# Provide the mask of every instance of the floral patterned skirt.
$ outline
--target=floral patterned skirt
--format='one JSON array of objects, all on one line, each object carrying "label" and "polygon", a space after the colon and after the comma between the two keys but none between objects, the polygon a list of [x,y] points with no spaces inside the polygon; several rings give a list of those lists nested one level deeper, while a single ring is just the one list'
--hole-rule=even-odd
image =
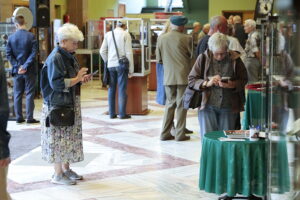
[{"label": "floral patterned skirt", "polygon": [[54,126],[50,125],[50,127],[46,127],[45,120],[49,112],[48,106],[43,103],[41,122],[42,127],[41,128],[41,141],[42,155],[42,159],[50,163],[73,163],[82,161],[84,158],[83,152],[82,137],[82,120],[81,115],[80,96],[76,96],[75,103],[75,123],[73,126],[67,127]]}]

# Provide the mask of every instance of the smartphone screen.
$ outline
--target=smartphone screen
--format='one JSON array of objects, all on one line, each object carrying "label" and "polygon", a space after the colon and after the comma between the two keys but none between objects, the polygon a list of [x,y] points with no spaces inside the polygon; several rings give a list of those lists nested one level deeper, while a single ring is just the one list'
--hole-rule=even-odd
[{"label": "smartphone screen", "polygon": [[228,83],[228,82],[230,79],[230,77],[222,77],[221,80],[221,82]]},{"label": "smartphone screen", "polygon": [[91,73],[91,77],[92,76],[96,75],[99,71],[99,70],[94,71],[96,72]]}]

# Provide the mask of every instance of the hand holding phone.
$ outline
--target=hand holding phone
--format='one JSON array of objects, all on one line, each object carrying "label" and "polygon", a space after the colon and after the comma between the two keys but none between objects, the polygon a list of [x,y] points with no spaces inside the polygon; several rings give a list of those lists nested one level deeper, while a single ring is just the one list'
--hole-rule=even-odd
[{"label": "hand holding phone", "polygon": [[90,76],[92,76],[96,75],[99,71],[100,70],[96,70],[96,71],[90,74]]},{"label": "hand holding phone", "polygon": [[225,83],[229,83],[228,82],[230,79],[230,77],[221,77],[221,82]]}]

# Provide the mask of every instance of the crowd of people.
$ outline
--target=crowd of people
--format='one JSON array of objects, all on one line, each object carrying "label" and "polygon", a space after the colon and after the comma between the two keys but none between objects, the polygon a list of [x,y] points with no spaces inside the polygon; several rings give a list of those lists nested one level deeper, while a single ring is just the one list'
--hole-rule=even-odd
[{"label": "crowd of people", "polygon": [[[156,54],[158,62],[157,65],[157,82],[158,86],[157,95],[157,102],[161,104],[165,103],[165,111],[161,135],[161,140],[170,140],[175,138],[178,141],[189,139],[184,130],[185,125],[186,111],[182,107],[182,100],[184,91],[187,86],[203,93],[201,106],[198,109],[198,116],[200,128],[200,136],[203,137],[205,133],[212,131],[223,130],[240,129],[240,112],[244,110],[245,96],[245,87],[247,82],[252,83],[260,80],[261,66],[259,47],[259,36],[255,29],[256,27],[255,21],[251,19],[245,20],[244,26],[240,16],[233,16],[227,19],[223,16],[216,16],[211,18],[210,23],[206,24],[202,28],[200,22],[195,22],[190,36],[184,33],[184,22],[188,20],[183,16],[173,16],[166,24],[166,31],[158,37],[158,41]],[[173,123],[175,109],[177,122],[174,134],[170,131]],[[172,37],[172,42],[167,41]],[[227,77],[227,81],[222,79]]]},{"label": "crowd of people", "polygon": [[[160,136],[160,140],[164,141],[168,140],[185,141],[191,139],[187,134],[192,133],[186,127],[187,110],[183,108],[182,99],[186,88],[189,87],[202,92],[201,105],[198,109],[198,115],[201,139],[209,131],[240,129],[240,112],[244,110],[245,96],[245,87],[248,82],[252,83],[260,80],[262,66],[261,61],[259,44],[260,40],[255,21],[247,18],[243,26],[241,16],[234,16],[227,20],[224,16],[213,16],[210,21],[202,27],[198,21],[193,24],[193,32],[189,35],[185,33],[185,25],[189,22],[185,16],[172,16],[165,26],[163,33],[158,37],[156,50],[157,62],[157,103],[165,105],[165,109]],[[80,84],[88,82],[91,78],[91,74],[87,74],[87,68],[80,68],[74,53],[78,47],[78,42],[83,40],[83,35],[76,25],[66,23],[57,32],[59,44],[48,57],[43,67],[41,77],[41,89],[43,96],[43,104],[41,120],[41,134],[42,158],[54,166],[54,173],[50,182],[58,184],[72,185],[83,178],[70,168],[71,163],[79,162],[84,159],[82,141],[82,124],[80,102]],[[22,114],[22,97],[25,90],[26,96],[26,123],[35,123],[40,122],[33,118],[34,102],[33,104],[34,86],[37,74],[34,60],[37,50],[36,38],[24,28],[25,21],[21,15],[14,19],[18,30],[8,38],[7,51],[7,57],[13,67],[12,71],[14,78],[14,102],[17,123],[23,123],[25,120]],[[111,119],[118,118],[115,108],[116,89],[118,85],[118,114],[120,119],[127,119],[132,118],[126,111],[127,96],[126,92],[128,79],[133,75],[133,57],[131,36],[126,30],[126,23],[121,20],[116,23],[116,28],[109,31],[105,34],[100,53],[107,66],[109,75],[109,86],[108,93],[109,115]],[[9,135],[6,129],[8,114],[7,96],[5,84],[4,68],[0,65],[0,80],[1,84],[0,99],[1,104],[0,111],[1,121],[0,134],[0,199],[9,199],[5,185],[1,181],[5,179],[10,159],[8,145]],[[67,112],[73,113],[74,119],[70,125],[58,125],[56,112]]]}]

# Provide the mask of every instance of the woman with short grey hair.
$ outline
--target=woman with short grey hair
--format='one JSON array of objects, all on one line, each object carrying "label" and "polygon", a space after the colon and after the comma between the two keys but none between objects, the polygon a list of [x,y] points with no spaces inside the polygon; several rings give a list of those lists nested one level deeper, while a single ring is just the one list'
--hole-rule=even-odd
[{"label": "woman with short grey hair", "polygon": [[224,50],[228,51],[229,42],[226,35],[219,33],[215,34],[213,34],[210,38],[208,42],[208,46],[209,50],[213,52],[213,53],[219,50]]},{"label": "woman with short grey hair", "polygon": [[224,34],[217,32],[212,35],[209,39],[208,44],[209,49],[202,54],[199,55],[195,64],[189,75],[189,86],[195,89],[203,92],[201,107],[199,108],[198,117],[199,120],[201,137],[208,132],[214,131],[231,130],[235,129],[235,124],[237,116],[244,108],[244,91],[247,80],[247,73],[244,65],[238,53],[228,50],[229,43],[227,38]]},{"label": "woman with short grey hair", "polygon": [[[55,172],[52,178],[51,182],[57,184],[71,185],[76,184],[76,180],[81,180],[83,177],[77,174],[72,170],[70,168],[70,163],[75,163],[83,160],[82,131],[82,125],[80,99],[80,84],[89,81],[92,75],[86,75],[88,68],[80,68],[74,54],[78,46],[78,42],[83,40],[83,35],[76,25],[66,23],[58,30],[57,35],[59,45],[55,47],[47,59],[42,70],[41,81],[41,88],[44,101],[43,104],[41,126],[42,124],[41,135],[42,158],[49,163],[53,163],[54,165]],[[49,116],[51,109],[57,107],[73,108],[74,113],[74,121],[73,125],[61,125],[55,124],[49,120]]]}]

